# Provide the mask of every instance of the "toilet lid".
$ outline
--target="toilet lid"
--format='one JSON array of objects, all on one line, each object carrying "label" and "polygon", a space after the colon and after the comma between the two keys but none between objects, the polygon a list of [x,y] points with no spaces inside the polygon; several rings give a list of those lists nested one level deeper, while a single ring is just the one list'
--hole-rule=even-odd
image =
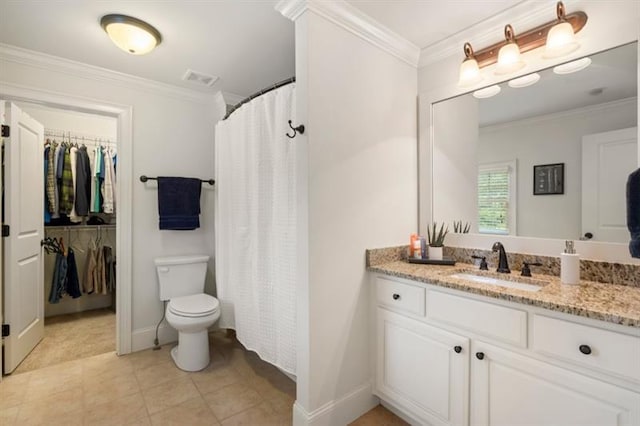
[{"label": "toilet lid", "polygon": [[219,307],[219,301],[210,295],[201,293],[199,294],[184,296],[171,299],[168,305],[168,309],[174,314],[187,317],[197,317],[209,315],[217,311]]}]

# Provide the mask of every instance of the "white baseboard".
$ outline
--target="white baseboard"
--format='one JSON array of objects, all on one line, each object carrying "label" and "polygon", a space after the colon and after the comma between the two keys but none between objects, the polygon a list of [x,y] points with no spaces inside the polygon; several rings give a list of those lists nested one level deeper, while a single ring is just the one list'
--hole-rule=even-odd
[{"label": "white baseboard", "polygon": [[367,382],[350,393],[336,400],[331,401],[319,408],[309,413],[296,401],[293,408],[293,426],[331,426],[346,425],[359,417],[379,404],[379,399],[372,394],[372,382]]},{"label": "white baseboard", "polygon": [[[154,347],[155,332],[156,326],[151,327],[135,330],[132,332],[132,340],[131,344],[132,352],[140,351]],[[160,345],[178,341],[178,333],[175,329],[163,323],[159,328],[158,333]]]}]

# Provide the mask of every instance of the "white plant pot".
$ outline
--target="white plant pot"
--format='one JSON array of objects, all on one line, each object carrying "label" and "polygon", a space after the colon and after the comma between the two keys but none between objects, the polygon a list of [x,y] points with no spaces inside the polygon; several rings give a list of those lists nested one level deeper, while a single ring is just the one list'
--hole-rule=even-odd
[{"label": "white plant pot", "polygon": [[443,247],[435,247],[429,246],[428,251],[428,253],[429,259],[434,260],[443,260]]}]

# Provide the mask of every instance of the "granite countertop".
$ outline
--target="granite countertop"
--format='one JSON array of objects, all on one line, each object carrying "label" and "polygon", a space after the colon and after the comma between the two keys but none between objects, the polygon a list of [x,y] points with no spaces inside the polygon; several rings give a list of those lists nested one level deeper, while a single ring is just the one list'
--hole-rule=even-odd
[{"label": "granite countertop", "polygon": [[[520,271],[512,271],[510,275],[486,271],[479,271],[478,267],[470,264],[458,263],[454,266],[444,266],[417,264],[410,264],[406,260],[380,259],[380,261],[367,266],[368,271],[403,278],[499,299],[538,307],[627,326],[640,328],[640,288],[629,286],[600,283],[583,280],[577,285],[563,285],[557,276],[534,274],[532,278],[520,277]],[[506,280],[542,285],[543,289],[534,292],[488,284],[483,284],[450,276],[462,272],[472,272],[477,275],[484,275]]]}]

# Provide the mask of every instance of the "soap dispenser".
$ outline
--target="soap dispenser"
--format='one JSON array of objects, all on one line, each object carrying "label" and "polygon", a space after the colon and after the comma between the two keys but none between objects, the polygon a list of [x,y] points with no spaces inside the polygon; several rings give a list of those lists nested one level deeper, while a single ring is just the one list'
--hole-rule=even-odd
[{"label": "soap dispenser", "polygon": [[564,284],[579,284],[580,278],[580,261],[579,254],[575,253],[574,242],[569,240],[565,242],[565,248],[564,253],[561,253],[561,282]]}]

